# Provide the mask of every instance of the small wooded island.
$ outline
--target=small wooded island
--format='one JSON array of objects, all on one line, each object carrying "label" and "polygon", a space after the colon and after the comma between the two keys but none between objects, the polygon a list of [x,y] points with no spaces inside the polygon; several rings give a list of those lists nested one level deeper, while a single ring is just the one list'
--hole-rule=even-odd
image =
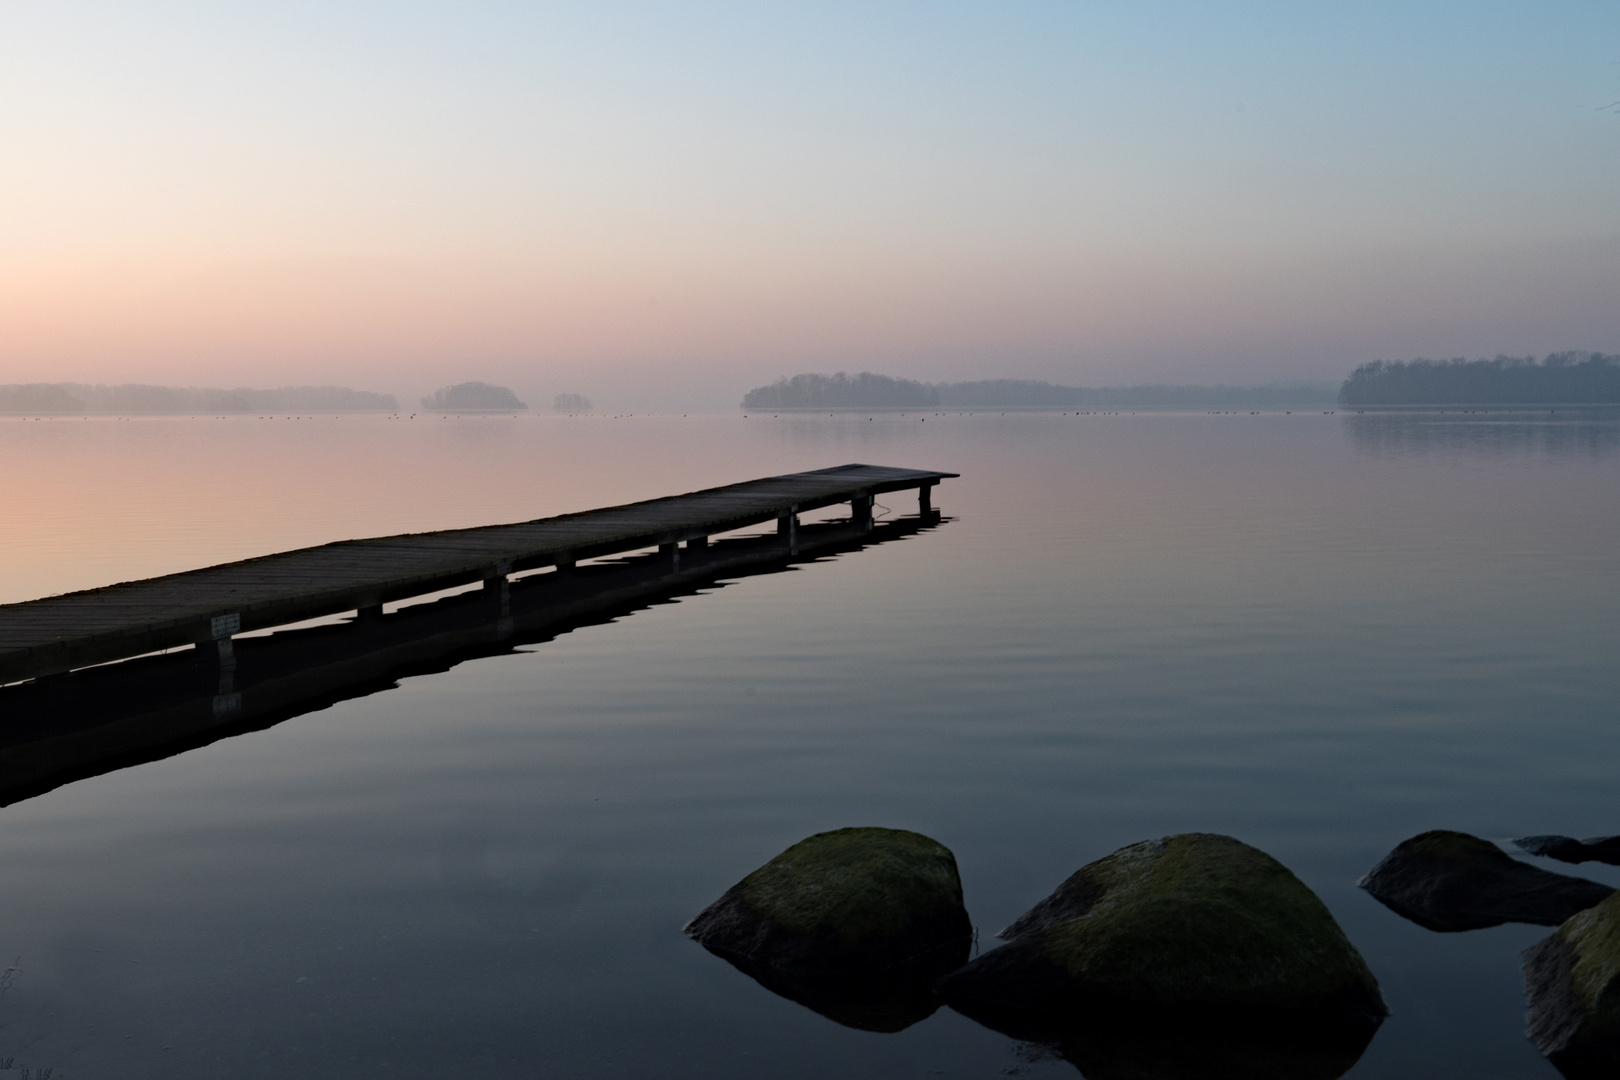
[{"label": "small wooded island", "polygon": [[1314,407],[1333,403],[1332,385],[1284,383],[1261,386],[1194,386],[1150,385],[1098,388],[1064,386],[1037,380],[1001,379],[951,383],[928,383],[864,372],[853,376],[841,372],[831,375],[805,373],[751,390],[744,397],[740,407],[753,411],[780,410],[896,409],[919,408],[974,409],[1156,410]]},{"label": "small wooded island", "polygon": [[1548,355],[1545,359],[1500,357],[1490,360],[1452,360],[1376,361],[1357,367],[1340,389],[1339,400],[1344,405],[1541,404],[1620,404],[1620,356],[1589,352],[1565,352]]},{"label": "small wooded island", "polygon": [[471,381],[439,389],[429,396],[422,399],[423,409],[442,412],[501,412],[526,410],[527,406],[508,388],[476,381]]}]

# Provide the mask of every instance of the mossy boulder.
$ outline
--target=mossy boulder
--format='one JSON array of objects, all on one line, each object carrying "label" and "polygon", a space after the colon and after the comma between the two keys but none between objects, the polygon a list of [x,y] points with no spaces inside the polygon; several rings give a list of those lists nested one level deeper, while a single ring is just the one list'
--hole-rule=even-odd
[{"label": "mossy boulder", "polygon": [[954,1008],[1012,1035],[1040,1040],[1110,1014],[1127,1014],[1131,1022],[1184,1027],[1193,1020],[1265,1030],[1303,1031],[1319,1021],[1326,1029],[1371,1032],[1387,1013],[1375,978],[1321,900],[1283,865],[1261,851],[1224,835],[1185,834],[1131,845],[1078,870],[1054,892],[1000,934],[1009,941],[940,981],[939,994]]},{"label": "mossy boulder", "polygon": [[927,1016],[939,1006],[930,986],[938,976],[959,966],[967,957],[974,931],[964,906],[959,874],[952,851],[930,838],[910,831],[867,827],[820,833],[793,845],[735,885],[685,926],[689,935],[772,990],[852,1027],[896,1031]]},{"label": "mossy boulder", "polygon": [[1565,1076],[1582,1080],[1587,1077],[1611,1078],[1620,1074],[1620,895],[1615,895],[1571,917],[1551,935],[1524,953],[1529,1037]]},{"label": "mossy boulder", "polygon": [[1489,841],[1461,832],[1434,829],[1403,841],[1362,878],[1360,886],[1396,913],[1428,929],[1440,932],[1458,932],[1517,922],[1556,927],[1579,912],[1604,901],[1615,890],[1597,882],[1548,871],[1514,859]]}]

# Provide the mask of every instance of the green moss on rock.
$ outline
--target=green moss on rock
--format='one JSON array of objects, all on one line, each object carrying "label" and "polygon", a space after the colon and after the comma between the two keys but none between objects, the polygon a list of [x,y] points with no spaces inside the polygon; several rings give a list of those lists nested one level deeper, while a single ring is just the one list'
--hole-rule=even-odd
[{"label": "green moss on rock", "polygon": [[1191,834],[1129,846],[1083,870],[1103,894],[1088,913],[1048,930],[1041,950],[1071,976],[1101,988],[1115,988],[1139,1001],[1233,1001],[1284,1007],[1354,987],[1376,996],[1376,980],[1323,903],[1290,871],[1265,853],[1226,836]]},{"label": "green moss on rock", "polygon": [[804,935],[825,927],[849,943],[902,933],[915,921],[944,909],[962,909],[963,899],[958,869],[952,851],[927,836],[903,830],[867,827],[822,832],[795,844],[743,879],[739,886],[742,902],[786,931]]},{"label": "green moss on rock", "polygon": [[1620,1035],[1620,892],[1598,905],[1573,916],[1555,932],[1572,951],[1571,990],[1576,1004],[1584,1014]]},{"label": "green moss on rock", "polygon": [[1211,834],[1185,834],[1131,845],[1079,870],[1050,896],[1003,932],[1010,944],[987,953],[941,983],[947,1002],[1035,1012],[1053,1015],[1091,1005],[1146,1007],[1219,1007],[1233,1010],[1330,1011],[1376,1024],[1386,1012],[1374,976],[1320,899],[1285,867],[1267,854],[1229,837]]},{"label": "green moss on rock", "polygon": [[1620,1076],[1620,892],[1595,906],[1572,916],[1547,938],[1526,951],[1524,971],[1529,1002],[1528,1033],[1533,1042],[1567,1076],[1574,1078]]},{"label": "green moss on rock", "polygon": [[1401,849],[1437,862],[1467,865],[1479,860],[1502,861],[1510,858],[1491,842],[1464,832],[1449,830],[1432,830],[1413,837],[1399,845]]},{"label": "green moss on rock", "polygon": [[687,926],[687,932],[708,947],[749,962],[791,972],[824,972],[836,969],[878,971],[918,961],[931,969],[941,963],[960,964],[973,931],[963,904],[960,879],[953,853],[933,839],[910,831],[868,827],[843,829],[814,835],[790,847],[735,885]]}]

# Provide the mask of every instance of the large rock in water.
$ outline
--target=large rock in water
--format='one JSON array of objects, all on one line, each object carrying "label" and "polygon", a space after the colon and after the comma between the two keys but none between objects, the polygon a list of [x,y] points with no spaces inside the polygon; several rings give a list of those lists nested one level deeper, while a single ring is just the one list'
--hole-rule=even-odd
[{"label": "large rock in water", "polygon": [[[1131,845],[1081,869],[999,935],[1009,941],[941,980],[938,991],[953,1008],[1012,1036],[1055,1045],[1094,1079],[1110,1075],[1336,1077],[1351,1067],[1387,1012],[1375,979],[1320,899],[1275,859],[1228,836],[1186,834]],[[1143,1069],[1152,1052],[1172,1039],[1194,1046],[1226,1045],[1231,1070]]]},{"label": "large rock in water", "polygon": [[814,835],[790,847],[735,885],[685,926],[689,935],[772,990],[849,1026],[882,1031],[899,1030],[931,1014],[940,1004],[930,988],[935,979],[966,961],[973,935],[954,856],[946,847],[919,833],[881,828],[848,828]]},{"label": "large rock in water", "polygon": [[1437,830],[1418,835],[1402,842],[1361,879],[1360,886],[1396,913],[1428,929],[1440,932],[1458,932],[1517,922],[1556,927],[1575,914],[1605,900],[1615,890],[1596,882],[1551,872],[1517,861],[1488,841],[1460,832]]},{"label": "large rock in water", "polygon": [[1528,1036],[1564,1075],[1576,1080],[1620,1077],[1620,896],[1612,896],[1596,906],[1575,915],[1525,954],[1524,972],[1529,1003]]}]

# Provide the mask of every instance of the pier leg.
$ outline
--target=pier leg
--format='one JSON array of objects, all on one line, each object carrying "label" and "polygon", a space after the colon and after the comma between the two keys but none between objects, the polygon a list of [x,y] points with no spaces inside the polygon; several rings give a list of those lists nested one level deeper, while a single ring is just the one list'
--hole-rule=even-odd
[{"label": "pier leg", "polygon": [[919,487],[918,492],[919,516],[925,517],[932,513],[931,493],[933,484],[924,484]]},{"label": "pier leg", "polygon": [[785,514],[778,518],[778,536],[785,540],[791,552],[796,552],[797,538],[797,506],[795,505]]},{"label": "pier leg", "polygon": [[237,663],[232,639],[228,636],[213,640],[200,642],[196,646],[198,661],[205,671],[213,673],[217,678],[217,696],[227,696],[235,693],[234,679]]},{"label": "pier leg", "polygon": [[707,548],[709,544],[709,539],[706,535],[689,539],[686,543],[688,550],[699,550]]},{"label": "pier leg", "polygon": [[511,563],[502,563],[495,567],[492,576],[484,578],[483,587],[485,595],[498,604],[500,617],[510,616],[510,585],[508,577],[511,571]]},{"label": "pier leg", "polygon": [[357,610],[357,623],[373,624],[381,621],[383,617],[383,610],[381,602],[359,606]]},{"label": "pier leg", "polygon": [[680,551],[678,541],[659,545],[659,554],[661,559],[670,571],[678,571],[680,563]]},{"label": "pier leg", "polygon": [[492,605],[498,606],[500,616],[504,617],[510,614],[510,586],[505,574],[497,578],[486,579],[483,586],[484,595],[491,601]]},{"label": "pier leg", "polygon": [[873,496],[869,495],[858,496],[851,500],[851,523],[864,532],[872,528],[872,512]]}]

